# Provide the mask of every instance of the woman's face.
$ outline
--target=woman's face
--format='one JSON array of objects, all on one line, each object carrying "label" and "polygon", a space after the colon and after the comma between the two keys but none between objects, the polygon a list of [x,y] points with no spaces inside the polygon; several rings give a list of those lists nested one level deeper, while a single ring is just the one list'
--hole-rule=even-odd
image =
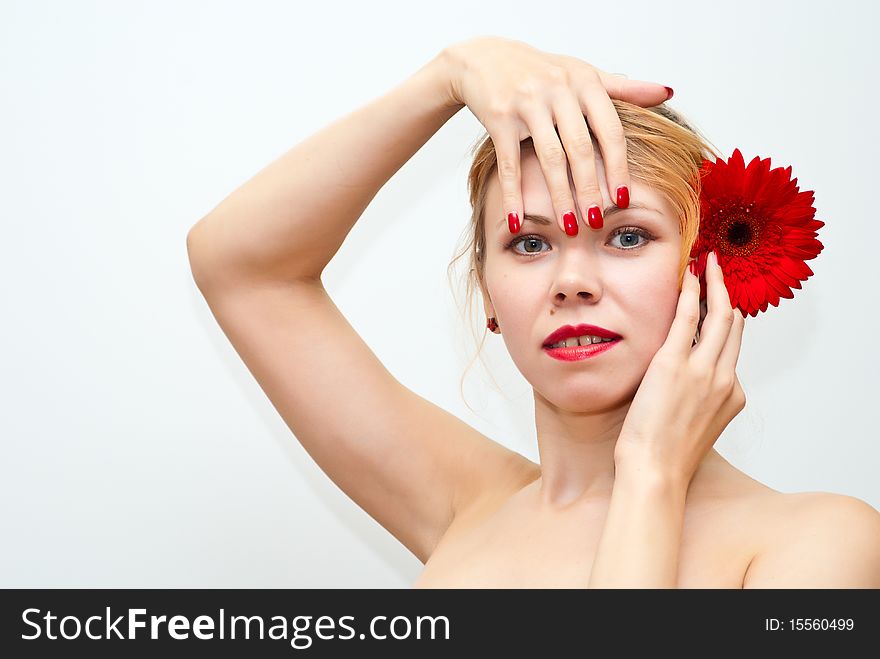
[{"label": "woman's face", "polygon": [[[578,235],[570,238],[557,224],[543,173],[534,151],[523,149],[521,166],[524,213],[552,218],[548,226],[523,220],[519,234],[510,234],[503,211],[497,175],[489,184],[486,212],[486,254],[485,281],[489,297],[484,303],[488,316],[495,316],[508,350],[518,369],[537,391],[552,404],[568,411],[602,410],[631,401],[653,357],[665,341],[675,315],[679,294],[678,284],[681,243],[678,219],[668,202],[658,193],[633,178],[630,185],[630,208],[604,214],[610,205],[601,157],[596,158],[599,185],[603,195],[604,228],[596,231],[580,221]],[[549,356],[543,347],[546,337],[562,325],[587,323],[608,329],[623,337],[612,348],[590,358],[577,361],[561,361]]]}]

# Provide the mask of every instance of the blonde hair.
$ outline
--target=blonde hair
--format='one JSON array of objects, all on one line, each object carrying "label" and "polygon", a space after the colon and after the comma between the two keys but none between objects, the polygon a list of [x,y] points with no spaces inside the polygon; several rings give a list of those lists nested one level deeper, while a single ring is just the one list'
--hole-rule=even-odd
[{"label": "blonde hair", "polygon": [[[621,123],[626,140],[628,166],[630,175],[664,196],[678,215],[682,240],[679,273],[679,286],[681,286],[692,248],[698,234],[700,218],[700,190],[699,169],[704,158],[719,157],[717,149],[679,114],[664,104],[646,108],[623,101],[611,99]],[[466,242],[447,267],[448,279],[455,263],[464,256],[469,256],[469,269],[466,275],[465,305],[468,325],[473,333],[473,295],[477,287],[485,295],[484,269],[486,248],[485,211],[488,186],[497,169],[497,158],[492,138],[486,132],[471,151],[473,159],[468,178],[469,199],[472,209],[470,222],[466,229]],[[476,351],[462,375],[460,386],[474,361],[480,354],[488,331],[485,326]],[[520,141],[520,149],[535,149],[532,137]]]}]

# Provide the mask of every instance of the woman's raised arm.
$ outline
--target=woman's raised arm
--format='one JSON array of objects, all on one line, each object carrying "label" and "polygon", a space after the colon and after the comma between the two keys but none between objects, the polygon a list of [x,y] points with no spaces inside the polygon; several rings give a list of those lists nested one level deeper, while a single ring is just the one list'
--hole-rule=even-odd
[{"label": "woman's raised arm", "polygon": [[374,194],[459,107],[445,95],[445,57],[443,53],[398,86],[304,141],[232,194],[188,233],[187,244],[193,276],[219,325],[300,444],[339,488],[424,563],[460,508],[491,483],[524,478],[531,462],[483,435],[453,415],[406,388],[392,376],[332,301],[319,277]]}]

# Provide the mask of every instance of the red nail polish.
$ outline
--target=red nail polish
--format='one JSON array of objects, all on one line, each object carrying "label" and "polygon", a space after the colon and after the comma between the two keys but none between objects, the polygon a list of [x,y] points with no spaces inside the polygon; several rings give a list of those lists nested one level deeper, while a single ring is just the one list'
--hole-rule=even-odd
[{"label": "red nail polish", "polygon": [[598,205],[592,205],[588,210],[588,222],[591,228],[598,230],[603,227],[603,219],[601,211]]},{"label": "red nail polish", "polygon": [[578,234],[578,229],[576,217],[573,212],[566,212],[563,217],[565,229],[566,233],[570,236],[574,236]]},{"label": "red nail polish", "polygon": [[696,276],[696,261],[694,260],[689,262],[688,266],[691,273]]},{"label": "red nail polish", "polygon": [[665,86],[665,88],[667,92],[667,96],[666,101],[670,100],[673,96],[674,95],[674,91],[671,87]]},{"label": "red nail polish", "polygon": [[508,214],[508,221],[509,229],[511,233],[515,233],[519,232],[520,224],[517,212],[512,212]]},{"label": "red nail polish", "polygon": [[619,208],[624,209],[629,206],[629,192],[627,186],[619,186],[617,189],[617,197],[616,204]]}]

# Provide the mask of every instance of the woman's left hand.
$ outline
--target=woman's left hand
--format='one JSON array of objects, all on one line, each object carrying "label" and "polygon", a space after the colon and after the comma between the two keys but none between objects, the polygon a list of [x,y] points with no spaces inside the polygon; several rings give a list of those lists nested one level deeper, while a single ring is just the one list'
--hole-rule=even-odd
[{"label": "woman's left hand", "polygon": [[735,371],[740,350],[745,318],[741,311],[732,308],[722,272],[713,253],[709,255],[706,271],[707,291],[707,311],[696,346],[694,340],[700,318],[700,281],[690,272],[685,274],[675,317],[666,340],[652,360],[627,414],[615,450],[615,464],[619,470],[633,464],[658,470],[663,474],[689,483],[703,459],[729,422],[744,409],[746,398]]}]

